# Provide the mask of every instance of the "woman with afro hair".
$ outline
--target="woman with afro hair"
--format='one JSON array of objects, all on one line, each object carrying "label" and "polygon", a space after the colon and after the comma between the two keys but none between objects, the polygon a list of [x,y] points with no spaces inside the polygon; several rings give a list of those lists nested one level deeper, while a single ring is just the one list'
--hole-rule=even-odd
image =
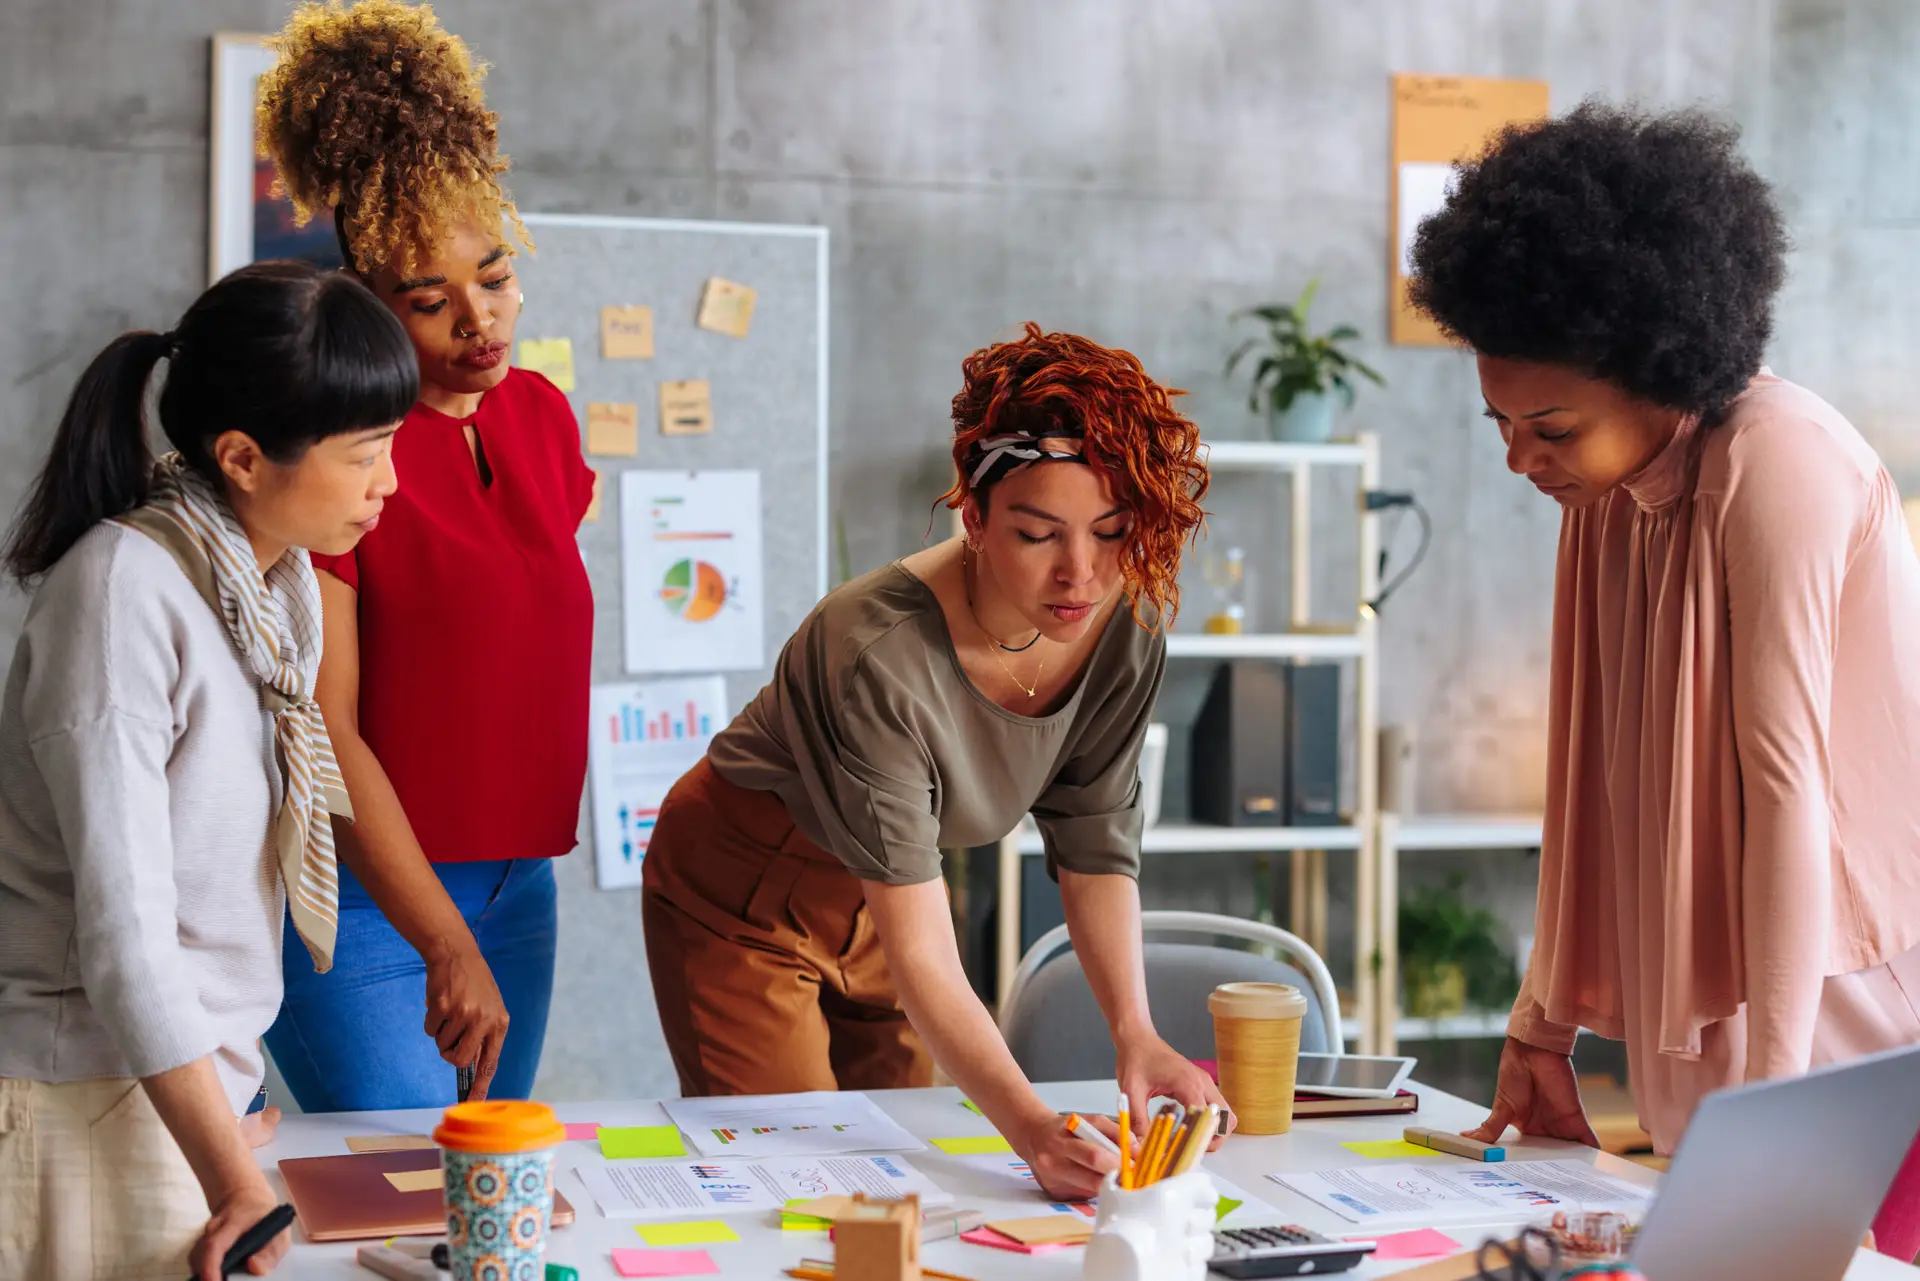
[{"label": "woman with afro hair", "polygon": [[1136,764],[1162,677],[1182,549],[1199,525],[1207,479],[1196,430],[1132,355],[1028,324],[1023,336],[972,353],[952,405],[955,482],[945,501],[962,514],[965,533],[849,582],[822,600],[781,651],[773,679],[665,799],[645,862],[642,907],[649,964],[661,1021],[687,1096],[926,1086],[936,1059],[1057,1197],[1089,1197],[1117,1160],[1072,1133],[1027,1081],[962,970],[939,851],[996,842],[1030,812],[1037,818],[1077,951],[1118,1048],[1118,1078],[1144,1123],[1147,1097],[1164,1094],[1192,1106],[1221,1100],[1208,1077],[1156,1035],[1147,1007],[1137,883],[1140,830]]},{"label": "woman with afro hair", "polygon": [[325,606],[325,656],[317,689],[358,819],[341,839],[339,964],[322,977],[291,944],[285,954],[286,999],[267,1045],[302,1108],[312,1111],[436,1106],[455,1100],[458,1068],[471,1070],[473,1097],[527,1095],[539,1061],[553,986],[557,902],[551,860],[572,849],[585,768],[593,601],[574,535],[591,499],[592,483],[569,402],[548,380],[507,363],[522,298],[502,222],[519,223],[499,180],[507,167],[470,53],[425,7],[375,0],[299,7],[276,42],[280,60],[261,82],[257,133],[301,215],[331,218],[345,262],[403,323],[419,359],[420,395],[392,448],[400,488],[352,554],[316,558]]},{"label": "woman with afro hair", "polygon": [[[1534,951],[1508,1031],[1492,1114],[1475,1137],[1492,1140],[1507,1128],[1593,1143],[1569,1060],[1578,1028],[1625,1041],[1640,1118],[1660,1153],[1670,1152],[1705,1093],[1920,1041],[1920,677],[1909,651],[1920,630],[1920,570],[1893,483],[1872,449],[1834,407],[1762,367],[1787,241],[1768,187],[1736,152],[1736,131],[1699,112],[1653,115],[1588,103],[1562,119],[1508,129],[1481,159],[1460,166],[1444,208],[1421,225],[1413,252],[1413,300],[1476,355],[1485,408],[1506,441],[1508,465],[1563,507],[1554,608],[1546,820]],[[1895,1193],[1877,1224],[1880,1247],[1908,1259],[1920,1248],[1912,1197]]]}]

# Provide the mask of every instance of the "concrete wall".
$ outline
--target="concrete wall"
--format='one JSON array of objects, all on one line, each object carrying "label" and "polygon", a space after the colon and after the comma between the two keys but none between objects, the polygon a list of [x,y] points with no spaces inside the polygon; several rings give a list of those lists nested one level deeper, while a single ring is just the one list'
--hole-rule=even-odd
[{"label": "concrete wall", "polygon": [[[1383,435],[1388,484],[1417,490],[1437,521],[1431,558],[1385,614],[1384,713],[1421,734],[1420,800],[1426,808],[1520,808],[1538,804],[1554,508],[1507,474],[1463,355],[1384,345],[1388,74],[1396,70],[1547,77],[1559,109],[1588,94],[1719,105],[1747,126],[1749,153],[1780,185],[1798,243],[1773,363],[1851,413],[1909,485],[1920,480],[1920,441],[1904,417],[1917,398],[1920,93],[1913,80],[1920,9],[1900,0],[987,0],[947,4],[834,0],[445,1],[441,15],[498,67],[489,84],[526,209],[825,223],[834,233],[834,482],[857,570],[919,545],[944,477],[941,436],[962,355],[1029,318],[1136,350],[1154,373],[1193,392],[1189,408],[1212,435],[1251,435],[1256,427],[1218,373],[1235,308],[1292,294],[1312,275],[1324,276],[1320,317],[1356,321],[1392,387],[1365,395],[1353,421]],[[285,0],[11,0],[0,15],[0,264],[12,307],[0,343],[0,507],[12,509],[83,361],[122,326],[170,322],[204,275],[207,34],[277,26]],[[573,1096],[668,1088],[662,1063],[630,1040],[602,1041],[563,1009],[550,1053],[549,1092]],[[594,989],[580,956],[632,920],[631,904],[591,902],[584,858],[564,871],[575,921],[562,996],[577,1002]],[[1276,551],[1284,514],[1242,483],[1219,493],[1220,536]],[[1329,523],[1321,608],[1349,608],[1353,551]],[[12,637],[23,603],[0,597],[0,641]],[[1269,606],[1285,600],[1285,579],[1271,572],[1258,585]]]}]

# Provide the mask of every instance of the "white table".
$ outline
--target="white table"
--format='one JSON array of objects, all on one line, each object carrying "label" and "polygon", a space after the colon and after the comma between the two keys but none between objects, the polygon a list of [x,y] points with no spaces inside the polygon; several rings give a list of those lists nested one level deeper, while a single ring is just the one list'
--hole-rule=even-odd
[{"label": "white table", "polygon": [[[1484,1121],[1485,1108],[1418,1085],[1422,1108],[1415,1115],[1301,1120],[1289,1136],[1232,1138],[1205,1167],[1274,1207],[1274,1215],[1255,1219],[1239,1211],[1229,1225],[1291,1221],[1338,1237],[1359,1231],[1266,1177],[1268,1173],[1364,1165],[1342,1142],[1398,1138],[1408,1122],[1458,1131]],[[555,1233],[548,1260],[574,1266],[584,1281],[615,1278],[609,1252],[616,1246],[644,1246],[631,1221],[602,1218],[575,1171],[578,1166],[604,1163],[593,1144],[574,1142],[562,1147],[555,1181],[580,1212],[577,1223]],[[284,1121],[274,1144],[260,1151],[261,1162],[281,1189],[275,1164],[281,1158],[344,1154],[346,1136],[385,1133],[426,1133],[439,1120],[436,1111],[291,1116]],[[769,1213],[727,1217],[742,1241],[706,1247],[726,1277],[776,1278],[804,1257],[830,1258],[831,1246],[823,1235],[781,1233]],[[951,1240],[924,1247],[923,1265],[977,1279],[1079,1277],[1083,1252],[1071,1249],[1033,1257]],[[952,1088],[872,1092],[871,1097],[913,1134],[925,1138],[991,1133],[988,1122],[960,1106],[961,1094]],[[1045,1212],[1038,1192],[1025,1201],[986,1194],[995,1187],[964,1161],[930,1148],[907,1158],[964,1206],[984,1211],[990,1219]],[[321,1245],[300,1240],[274,1275],[292,1281],[367,1281],[375,1276],[353,1263],[355,1244]],[[1577,1157],[1624,1178],[1652,1185],[1658,1177],[1639,1165],[1582,1147],[1542,1139],[1510,1145],[1510,1159]],[[666,1115],[657,1101],[555,1105],[562,1120],[607,1125],[666,1124]],[[1040,1094],[1061,1110],[1110,1111],[1114,1097],[1111,1081],[1041,1085]],[[1863,1250],[1847,1273],[1847,1281],[1917,1281],[1920,1271]],[[1418,1264],[1373,1263],[1344,1275],[1359,1278],[1382,1277]],[[1468,1245],[1508,1224],[1444,1230]]]}]

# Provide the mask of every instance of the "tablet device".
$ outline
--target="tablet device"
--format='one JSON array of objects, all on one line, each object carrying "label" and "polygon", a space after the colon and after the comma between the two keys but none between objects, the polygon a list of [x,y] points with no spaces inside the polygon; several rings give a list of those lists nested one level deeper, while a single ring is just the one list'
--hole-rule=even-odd
[{"label": "tablet device", "polygon": [[1302,1093],[1339,1097],[1392,1099],[1398,1092],[1416,1066],[1416,1060],[1408,1057],[1386,1057],[1301,1053],[1297,1070],[1296,1089]]}]

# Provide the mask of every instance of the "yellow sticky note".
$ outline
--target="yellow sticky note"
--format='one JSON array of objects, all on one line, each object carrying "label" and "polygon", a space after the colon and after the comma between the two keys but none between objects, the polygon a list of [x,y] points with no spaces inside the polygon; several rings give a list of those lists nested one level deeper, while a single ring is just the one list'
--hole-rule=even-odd
[{"label": "yellow sticky note", "polygon": [[1346,1142],[1342,1146],[1360,1156],[1371,1159],[1408,1158],[1429,1158],[1437,1154],[1432,1150],[1397,1139],[1376,1141]]},{"label": "yellow sticky note", "polygon": [[402,1192],[417,1192],[443,1189],[443,1172],[437,1169],[415,1171],[389,1172],[384,1176],[395,1189]]},{"label": "yellow sticky note", "polygon": [[710,387],[705,380],[674,381],[660,384],[661,432],[667,435],[703,434],[712,431],[713,421]]},{"label": "yellow sticky note", "polygon": [[636,404],[591,402],[587,407],[586,441],[588,454],[634,456],[638,453],[639,410]]},{"label": "yellow sticky note", "polygon": [[437,1144],[427,1135],[372,1135],[368,1136],[350,1136],[344,1141],[352,1153],[366,1153],[417,1150],[433,1150]]},{"label": "yellow sticky note", "polygon": [[651,359],[654,355],[654,334],[652,309],[646,306],[606,306],[601,312],[602,356],[606,359]]},{"label": "yellow sticky note", "polygon": [[638,1225],[635,1230],[650,1246],[685,1246],[739,1241],[741,1237],[723,1220],[696,1221]]},{"label": "yellow sticky note", "polygon": [[521,339],[519,347],[518,367],[543,374],[564,392],[573,392],[576,388],[573,354],[569,337],[537,339]]},{"label": "yellow sticky note", "polygon": [[952,1155],[975,1155],[1009,1153],[1013,1152],[1010,1143],[1002,1136],[996,1135],[937,1138],[930,1140],[937,1149]]},{"label": "yellow sticky note", "polygon": [[685,1147],[678,1129],[673,1125],[630,1127],[601,1127],[598,1136],[603,1156],[610,1159],[656,1158],[686,1156]]},{"label": "yellow sticky note", "polygon": [[599,521],[600,516],[602,489],[602,475],[596,468],[593,472],[593,489],[589,505],[582,519],[583,523]]},{"label": "yellow sticky note", "polygon": [[697,321],[698,327],[744,339],[748,334],[758,293],[751,287],[715,277],[707,279],[702,295]]}]

